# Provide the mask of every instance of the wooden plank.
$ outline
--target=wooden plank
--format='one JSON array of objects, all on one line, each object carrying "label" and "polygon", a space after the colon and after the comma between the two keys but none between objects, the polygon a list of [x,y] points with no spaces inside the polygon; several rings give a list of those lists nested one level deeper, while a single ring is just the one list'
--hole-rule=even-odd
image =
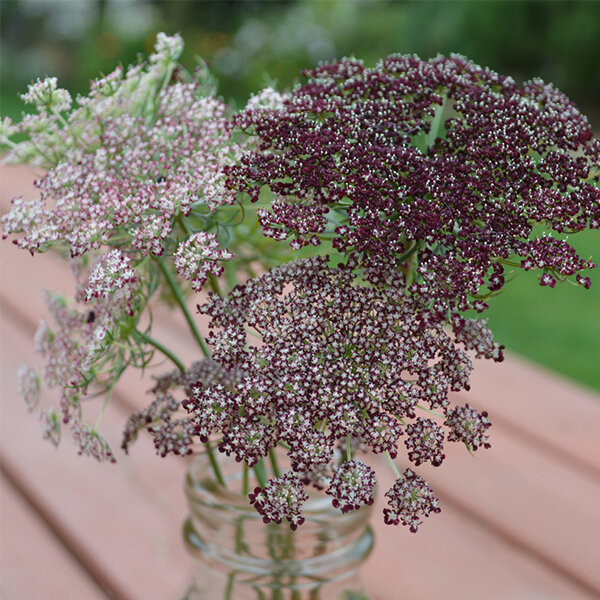
[{"label": "wooden plank", "polygon": [[19,494],[6,477],[2,476],[0,488],[0,514],[2,537],[0,557],[0,596],[8,600],[24,600],[36,598],[76,598],[80,600],[98,600],[106,598],[105,594],[87,574],[80,564],[59,541],[40,517]]},{"label": "wooden plank", "polygon": [[[396,600],[403,597],[412,600],[428,600],[438,598],[446,600],[480,598],[487,600],[592,600],[598,596],[577,586],[525,549],[514,545],[463,510],[458,510],[457,505],[446,497],[442,499],[442,513],[427,518],[416,534],[410,533],[406,527],[387,526],[383,522],[381,513],[386,504],[385,491],[393,485],[393,476],[388,465],[381,461],[378,467],[378,490],[372,522],[376,537],[375,548],[365,571],[373,596],[379,600]],[[464,486],[459,493],[468,494]]]},{"label": "wooden plank", "polygon": [[508,431],[499,428],[494,434],[494,446],[486,451],[478,450],[476,457],[472,457],[458,444],[447,444],[447,458],[441,468],[419,466],[418,471],[431,483],[431,487],[438,493],[442,502],[447,499],[486,524],[510,543],[536,556],[551,568],[560,571],[583,589],[600,596],[600,545],[596,536],[600,528],[600,482],[555,460],[544,452],[536,450]]},{"label": "wooden plank", "polygon": [[[144,439],[131,457],[121,456],[118,465],[99,464],[92,459],[77,456],[72,444],[66,438],[56,451],[40,436],[38,424],[18,400],[14,375],[22,358],[28,357],[28,342],[13,324],[3,321],[1,332],[2,353],[3,413],[0,453],[7,469],[14,475],[15,483],[29,497],[36,498],[58,535],[115,598],[170,598],[182,593],[186,586],[191,563],[181,543],[181,526],[186,512],[182,484],[187,461],[176,458],[159,460]],[[103,422],[103,430],[113,446],[118,447],[126,415],[115,406],[108,406]]]},{"label": "wooden plank", "polygon": [[600,480],[600,395],[524,359],[515,360],[510,355],[507,360],[499,364],[488,361],[477,361],[472,380],[471,392],[459,394],[461,403],[468,402],[480,409],[487,409],[493,422],[500,428],[506,428],[525,442],[542,448],[562,462],[568,461],[571,468],[585,471],[591,476]]}]

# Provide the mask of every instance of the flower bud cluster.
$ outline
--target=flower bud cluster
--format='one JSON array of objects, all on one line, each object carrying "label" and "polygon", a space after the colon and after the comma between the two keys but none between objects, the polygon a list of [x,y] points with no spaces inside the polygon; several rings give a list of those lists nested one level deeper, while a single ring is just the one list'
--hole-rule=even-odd
[{"label": "flower bud cluster", "polygon": [[374,500],[374,496],[376,480],[374,470],[363,462],[356,459],[353,459],[341,464],[336,470],[333,476],[329,488],[325,491],[334,497],[332,504],[335,508],[339,508],[343,513],[358,509],[364,505],[371,505]]},{"label": "flower bud cluster", "polygon": [[416,532],[422,521],[422,517],[427,517],[430,513],[440,513],[439,502],[423,478],[410,469],[406,469],[401,478],[396,481],[394,485],[385,495],[389,498],[388,503],[389,508],[384,509],[384,519],[386,523],[396,525],[400,523],[409,526],[411,532]]},{"label": "flower bud cluster", "polygon": [[450,428],[450,432],[448,436],[448,441],[463,441],[470,449],[475,450],[479,447],[489,448],[491,446],[486,431],[491,425],[486,411],[478,412],[467,404],[464,406],[458,406],[447,412],[445,424]]},{"label": "flower bud cluster", "polygon": [[29,85],[27,93],[21,95],[21,99],[26,103],[35,105],[38,109],[42,109],[46,108],[53,109],[59,112],[69,110],[72,103],[71,95],[67,90],[57,88],[57,77],[49,77],[43,80],[38,79],[36,82]]},{"label": "flower bud cluster", "polygon": [[301,481],[293,473],[289,472],[280,477],[271,479],[264,488],[258,487],[249,496],[250,502],[262,516],[265,523],[275,522],[280,523],[285,518],[290,523],[290,527],[293,531],[306,520],[301,515],[301,506],[308,498]]},{"label": "flower bud cluster", "polygon": [[[137,438],[140,431],[146,429],[153,439],[157,454],[164,456],[169,453],[187,455],[193,451],[194,437],[199,435],[201,441],[207,441],[208,434],[204,435],[199,431],[200,425],[198,420],[183,414],[181,410],[182,402],[177,396],[178,391],[188,395],[193,394],[196,386],[203,385],[209,388],[216,386],[230,386],[239,380],[239,373],[226,370],[217,363],[209,359],[193,363],[190,368],[183,372],[176,370],[168,372],[161,376],[155,377],[156,383],[151,392],[155,399],[145,408],[131,415],[128,420],[123,435],[121,447],[126,453],[130,446]],[[209,415],[203,414],[203,419],[210,419]]]}]

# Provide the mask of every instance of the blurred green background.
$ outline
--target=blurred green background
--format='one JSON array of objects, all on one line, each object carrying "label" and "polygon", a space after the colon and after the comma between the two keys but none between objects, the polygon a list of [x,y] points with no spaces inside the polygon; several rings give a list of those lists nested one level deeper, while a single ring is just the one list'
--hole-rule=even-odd
[{"label": "blurred green background", "polygon": [[[370,64],[391,53],[418,53],[423,59],[442,53],[457,52],[520,81],[537,76],[555,83],[587,114],[596,132],[600,131],[600,1],[482,1],[290,0],[286,2],[249,0],[181,1],[127,0],[2,0],[1,5],[1,50],[0,97],[2,114],[18,118],[23,108],[17,96],[31,80],[44,75],[57,75],[62,86],[74,92],[85,92],[92,77],[135,60],[139,52],[149,53],[157,31],[180,32],[187,43],[183,62],[193,68],[195,54],[207,61],[220,86],[219,93],[236,107],[243,106],[251,93],[274,81],[283,90],[301,80],[300,71],[320,62],[353,55]],[[600,391],[600,268],[591,272],[592,288],[588,291],[565,283],[553,289],[539,287],[535,273],[521,273],[495,301],[487,316],[497,339],[509,349]],[[597,230],[570,237],[584,259],[593,256],[600,264],[600,234]]]}]

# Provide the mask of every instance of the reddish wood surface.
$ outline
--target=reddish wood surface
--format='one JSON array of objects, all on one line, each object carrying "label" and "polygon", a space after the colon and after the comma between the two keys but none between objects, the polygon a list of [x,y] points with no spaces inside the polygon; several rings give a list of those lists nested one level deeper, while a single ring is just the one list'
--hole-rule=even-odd
[{"label": "reddish wood surface", "polygon": [[[470,456],[460,445],[451,446],[442,469],[421,469],[442,501],[443,513],[430,518],[415,536],[403,528],[385,527],[380,517],[385,491],[394,479],[384,463],[379,467],[380,487],[373,523],[378,541],[364,572],[375,600],[412,599],[560,600],[600,598],[600,396],[513,357],[501,365],[478,363],[470,392],[457,400],[488,409],[493,420],[492,449]],[[186,511],[182,488],[186,460],[157,458],[148,440],[140,439],[128,457],[119,452],[117,465],[102,465],[76,454],[68,438],[57,451],[41,439],[36,417],[28,413],[16,393],[15,371],[23,361],[35,361],[31,339],[39,318],[45,314],[42,293],[44,288],[70,293],[71,279],[64,265],[51,255],[32,257],[6,242],[0,245],[1,317],[0,321],[1,413],[0,457],[2,461],[0,576],[0,597],[14,600],[79,598],[170,599],[181,597],[189,579],[192,565],[182,546],[180,530]],[[123,379],[103,420],[103,430],[114,448],[118,448],[121,432],[129,411],[145,404],[148,384],[132,373]],[[177,346],[186,361],[194,357],[193,344],[182,323],[165,311],[157,312],[158,337]],[[1,167],[1,206],[4,213],[12,196],[33,194],[28,169]],[[100,399],[89,407],[99,412]]]}]

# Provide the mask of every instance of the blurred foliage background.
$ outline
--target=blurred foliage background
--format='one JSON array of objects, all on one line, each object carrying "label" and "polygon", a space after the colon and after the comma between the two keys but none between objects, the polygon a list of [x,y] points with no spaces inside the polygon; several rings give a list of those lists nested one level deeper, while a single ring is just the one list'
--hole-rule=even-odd
[{"label": "blurred foliage background", "polygon": [[[464,0],[412,1],[366,0],[290,0],[283,2],[260,0],[169,1],[149,0],[2,0],[1,5],[1,51],[0,96],[2,114],[18,118],[23,109],[18,96],[32,79],[45,75],[57,75],[62,86],[74,92],[87,92],[90,78],[111,71],[117,63],[127,64],[151,50],[157,31],[181,32],[187,45],[182,62],[193,69],[196,54],[205,59],[219,82],[219,94],[236,107],[242,107],[251,93],[274,82],[279,89],[287,89],[302,79],[300,71],[321,62],[352,55],[370,64],[391,53],[415,53],[424,58],[455,51],[520,81],[538,76],[557,85],[587,114],[596,131],[600,133],[600,1]],[[554,289],[540,288],[533,273],[520,274],[495,301],[487,316],[498,340],[514,352],[519,353],[600,391],[600,269],[593,270],[591,291],[564,284]],[[573,236],[571,240],[585,259],[593,255],[600,264],[600,234],[597,230]]]}]

